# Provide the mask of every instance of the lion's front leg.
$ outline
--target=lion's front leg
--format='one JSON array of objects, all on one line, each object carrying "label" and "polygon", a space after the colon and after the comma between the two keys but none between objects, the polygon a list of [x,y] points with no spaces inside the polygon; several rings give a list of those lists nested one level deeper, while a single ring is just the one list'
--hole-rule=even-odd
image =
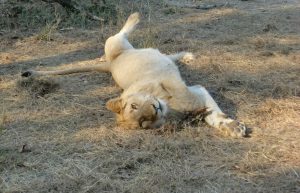
[{"label": "lion's front leg", "polygon": [[217,104],[205,88],[199,85],[189,87],[190,91],[198,95],[200,100],[201,100],[207,109],[208,113],[206,117],[204,118],[207,123],[211,126],[220,130],[228,135],[235,137],[245,137],[247,134],[247,130],[244,124],[241,123],[228,117],[227,115],[223,113]]}]

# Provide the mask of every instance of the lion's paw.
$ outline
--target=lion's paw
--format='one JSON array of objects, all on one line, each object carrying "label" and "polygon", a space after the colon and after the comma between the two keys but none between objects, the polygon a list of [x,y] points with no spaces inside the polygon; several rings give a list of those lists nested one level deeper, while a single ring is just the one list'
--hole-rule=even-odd
[{"label": "lion's paw", "polygon": [[181,62],[186,63],[190,63],[194,61],[195,59],[195,57],[193,53],[188,52],[186,53],[185,53],[181,60]]},{"label": "lion's paw", "polygon": [[222,128],[225,129],[225,130],[230,136],[235,137],[248,137],[250,133],[250,131],[246,126],[244,123],[233,120],[233,121],[222,125]]}]

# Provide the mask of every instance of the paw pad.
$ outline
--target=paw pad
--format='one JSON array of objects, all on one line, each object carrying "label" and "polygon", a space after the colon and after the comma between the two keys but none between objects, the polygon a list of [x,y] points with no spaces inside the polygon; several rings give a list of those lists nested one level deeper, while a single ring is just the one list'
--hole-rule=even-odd
[{"label": "paw pad", "polygon": [[231,121],[233,122],[228,123],[225,125],[224,125],[226,130],[229,132],[230,136],[235,137],[248,137],[251,132],[250,131],[245,125],[244,123],[236,121]]},{"label": "paw pad", "polygon": [[234,136],[241,137],[245,137],[247,134],[247,129],[244,123],[238,122],[237,127],[233,128],[234,129],[233,134],[234,132]]}]

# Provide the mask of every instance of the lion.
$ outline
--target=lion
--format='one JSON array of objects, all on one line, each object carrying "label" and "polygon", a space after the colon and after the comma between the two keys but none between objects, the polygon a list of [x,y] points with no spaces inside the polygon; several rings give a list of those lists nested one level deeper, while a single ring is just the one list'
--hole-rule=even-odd
[{"label": "lion", "polygon": [[108,38],[105,43],[105,61],[93,66],[80,67],[64,70],[42,71],[29,70],[21,74],[24,77],[31,77],[49,75],[61,75],[74,73],[95,71],[100,72],[110,72],[117,85],[123,89],[123,93],[119,97],[111,99],[106,103],[106,108],[116,114],[117,123],[120,127],[129,128],[157,128],[162,126],[169,117],[174,117],[179,118],[186,112],[190,112],[205,108],[207,112],[204,119],[207,124],[228,134],[234,137],[243,137],[247,135],[247,130],[245,125],[235,120],[228,117],[219,107],[207,90],[202,85],[187,86],[183,80],[177,67],[174,63],[179,60],[189,60],[193,58],[193,54],[186,52],[182,52],[171,55],[166,55],[162,53],[157,49],[149,48],[135,49],[127,38],[136,27],[140,20],[140,13],[134,13],[129,16],[122,29],[116,34]]}]

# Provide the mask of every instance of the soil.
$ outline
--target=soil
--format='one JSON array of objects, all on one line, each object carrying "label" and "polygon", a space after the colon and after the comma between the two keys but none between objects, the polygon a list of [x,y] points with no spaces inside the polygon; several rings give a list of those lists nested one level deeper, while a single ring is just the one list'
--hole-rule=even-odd
[{"label": "soil", "polygon": [[[59,25],[52,31],[47,28],[25,28],[21,25],[13,25],[0,31],[0,192],[191,192],[300,192],[300,28],[300,2],[296,0],[274,0],[270,1],[258,0],[230,0],[225,2],[220,0],[184,0],[142,1],[121,4],[131,8],[118,13],[119,23],[100,23],[93,21],[87,29],[76,26]],[[121,89],[117,87],[109,74],[87,73],[64,76],[51,76],[33,80],[20,77],[21,72],[28,69],[41,69],[45,70],[69,68],[75,66],[96,64],[103,54],[103,48],[106,38],[116,33],[129,14],[134,11],[140,11],[143,17],[141,24],[130,38],[136,48],[157,47],[164,53],[174,53],[180,51],[189,51],[195,54],[196,60],[189,64],[178,64],[183,77],[188,85],[200,84],[206,87],[224,111],[232,117],[244,122],[254,131],[250,138],[236,139],[226,137],[204,123],[191,124],[187,122],[173,129],[170,125],[157,130],[127,130],[116,127],[113,114],[104,108],[106,101],[121,94]]]}]

